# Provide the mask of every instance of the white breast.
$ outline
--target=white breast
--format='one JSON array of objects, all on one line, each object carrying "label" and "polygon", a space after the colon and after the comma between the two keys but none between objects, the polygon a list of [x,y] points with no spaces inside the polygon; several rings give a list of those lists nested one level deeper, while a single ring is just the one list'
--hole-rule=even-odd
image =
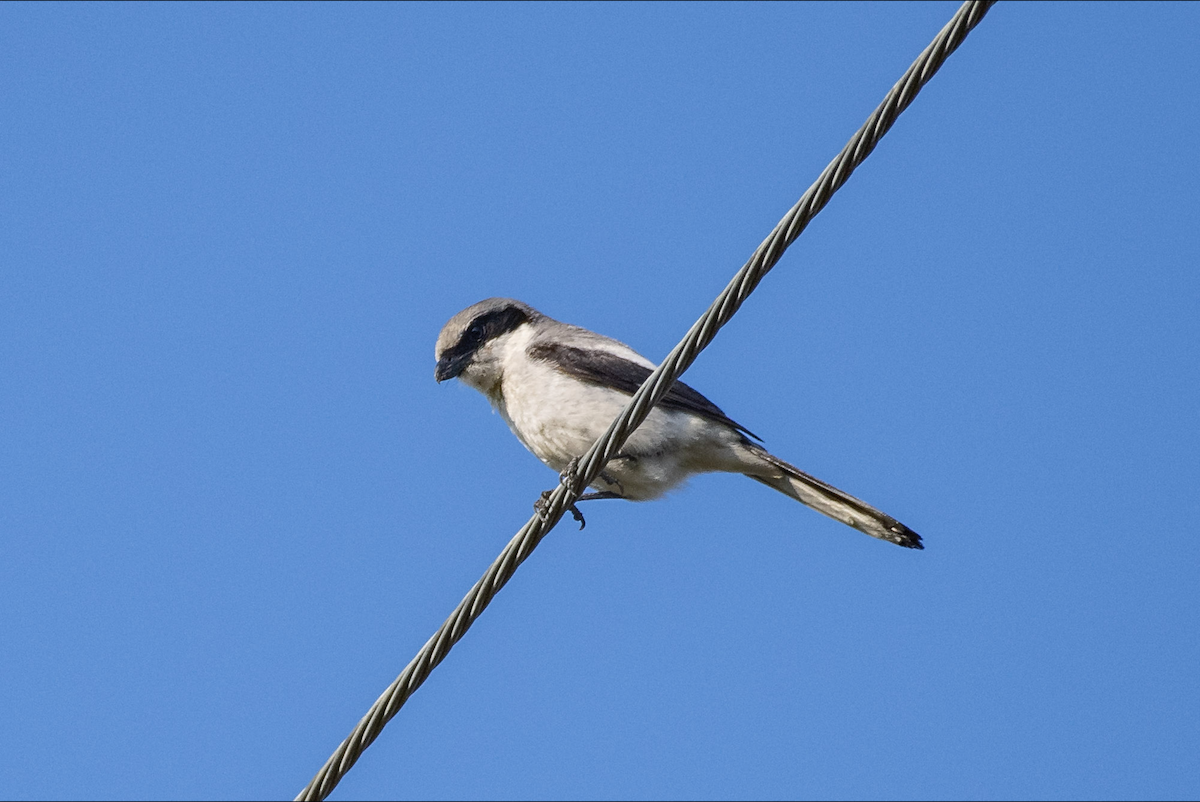
[{"label": "white breast", "polygon": [[[524,446],[555,471],[564,471],[571,459],[584,453],[604,432],[631,399],[628,394],[581,381],[561,373],[545,361],[530,359],[525,353],[534,331],[528,326],[519,327],[496,344],[503,373],[501,393],[494,403],[503,418]],[[635,500],[654,499],[684,481],[690,474],[716,470],[737,470],[742,463],[740,437],[728,428],[683,411],[656,408],[621,450],[630,457],[611,461],[604,472],[614,483],[598,480],[592,486]],[[653,364],[620,343],[610,340],[602,346],[626,358],[654,368]]]}]

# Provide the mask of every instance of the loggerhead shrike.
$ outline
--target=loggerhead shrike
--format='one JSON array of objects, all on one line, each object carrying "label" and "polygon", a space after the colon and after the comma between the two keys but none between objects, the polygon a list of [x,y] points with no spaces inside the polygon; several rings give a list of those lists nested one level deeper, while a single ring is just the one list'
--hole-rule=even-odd
[{"label": "loggerhead shrike", "polygon": [[[491,297],[458,313],[447,322],[437,338],[435,379],[439,382],[456,377],[485,395],[525,447],[552,469],[562,472],[600,437],[656,366],[626,345],[588,330],[551,319],[518,300]],[[868,535],[909,548],[922,549],[921,536],[893,518],[772,455],[754,441],[759,439],[688,385],[678,380],[591,485],[598,492],[582,495],[579,499],[618,498],[640,501],[658,498],[694,474],[719,471],[744,474]]]}]

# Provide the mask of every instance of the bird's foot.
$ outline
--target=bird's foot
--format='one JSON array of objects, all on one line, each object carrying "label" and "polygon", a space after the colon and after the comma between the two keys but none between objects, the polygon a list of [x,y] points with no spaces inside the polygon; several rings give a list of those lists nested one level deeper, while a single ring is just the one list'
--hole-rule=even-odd
[{"label": "bird's foot", "polygon": [[[624,492],[624,488],[621,482],[613,477],[605,471],[601,471],[598,477],[608,485],[615,485],[618,489],[619,493],[612,493],[608,496],[602,496],[605,497],[620,497]],[[588,500],[581,496],[581,500]],[[590,494],[594,497],[595,497],[595,494]]]},{"label": "bird's foot", "polygon": [[577,482],[578,457],[573,457],[563,471],[559,475],[560,482],[570,493],[574,494],[578,491]]},{"label": "bird's foot", "polygon": [[[578,461],[578,457],[573,457],[570,461],[565,469],[560,474],[560,483],[573,495],[578,492],[577,475]],[[568,509],[575,521],[580,523],[580,532],[587,526],[584,517],[573,502]]]},{"label": "bird's foot", "polygon": [[[576,471],[578,464],[578,458],[573,458],[565,469],[560,474],[560,483],[572,494],[576,493],[577,483]],[[534,510],[544,522],[548,520],[548,501],[553,492],[552,490],[545,490],[534,504]],[[580,531],[584,529],[586,525],[584,517],[573,502],[567,509],[572,515],[575,521],[580,523]]]},{"label": "bird's foot", "polygon": [[[583,501],[624,498],[624,489],[622,484],[605,472],[601,472],[600,477],[605,483],[619,487],[619,492],[604,491],[585,493],[579,496],[575,501]],[[560,483],[572,494],[576,493],[578,488],[578,478],[577,474],[578,458],[573,458],[560,474]],[[544,522],[548,520],[548,501],[554,491],[546,489],[534,504],[534,510]],[[580,530],[584,529],[586,524],[585,518],[573,502],[566,510],[572,514],[575,521],[580,523]]]},{"label": "bird's foot", "polygon": [[[548,520],[548,501],[553,492],[552,490],[544,490],[537,501],[533,505],[535,511],[540,518],[544,522]],[[567,508],[575,520],[580,523],[580,530],[584,529],[586,522],[583,516],[574,503]]]}]

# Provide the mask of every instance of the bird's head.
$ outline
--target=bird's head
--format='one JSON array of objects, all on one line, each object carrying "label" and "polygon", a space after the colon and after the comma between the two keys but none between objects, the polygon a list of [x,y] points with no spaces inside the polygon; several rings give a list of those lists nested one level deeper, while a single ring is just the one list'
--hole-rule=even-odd
[{"label": "bird's head", "polygon": [[505,298],[491,298],[475,304],[454,315],[445,325],[438,336],[435,351],[436,364],[435,379],[439,382],[456,377],[490,397],[497,395],[499,385],[503,378],[501,349],[510,334],[519,327],[542,317],[538,312],[522,302]]}]

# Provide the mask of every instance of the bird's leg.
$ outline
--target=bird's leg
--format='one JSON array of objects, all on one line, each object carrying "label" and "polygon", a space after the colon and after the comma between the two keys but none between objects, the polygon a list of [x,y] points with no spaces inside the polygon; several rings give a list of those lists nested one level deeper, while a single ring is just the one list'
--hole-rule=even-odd
[{"label": "bird's leg", "polygon": [[624,492],[623,484],[604,471],[600,471],[599,478],[609,485],[615,485],[619,488],[619,493],[611,493],[607,496],[600,494],[586,494],[579,499],[582,500],[591,500],[598,497],[610,497],[619,498]]},{"label": "bird's leg", "polygon": [[584,494],[579,497],[576,501],[584,501],[610,499],[620,499],[625,498],[621,495],[613,492],[603,491]]},{"label": "bird's leg", "polygon": [[[585,493],[579,496],[575,501],[585,501],[623,498],[624,488],[621,482],[602,470],[598,477],[607,484],[616,486],[620,492],[604,491]],[[576,492],[577,486],[577,479],[578,457],[572,459],[560,474],[560,482],[572,493]],[[534,504],[534,508],[543,521],[547,520],[546,512],[548,505],[548,501],[553,491],[545,490]],[[586,524],[584,517],[574,503],[566,509],[571,513],[575,521],[580,522],[580,530],[584,529]],[[619,455],[614,459],[628,459],[636,462],[637,457],[626,455]]]},{"label": "bird's leg", "polygon": [[[576,493],[577,483],[576,471],[578,464],[578,459],[576,456],[560,474],[560,482],[572,494]],[[553,491],[545,490],[534,504],[535,511],[543,521],[547,521],[547,502]],[[579,522],[581,531],[585,528],[586,524],[584,517],[573,502],[567,509],[572,515],[575,521]],[[589,495],[585,494],[579,500],[586,499]]]},{"label": "bird's leg", "polygon": [[[619,492],[605,491],[594,492],[582,494],[577,500],[584,501],[610,499],[619,499],[624,498],[624,488],[622,483],[605,471],[600,471],[599,478],[608,485],[615,485]],[[636,461],[636,457],[625,455],[619,455],[613,459],[627,459],[632,461]]]},{"label": "bird's leg", "polygon": [[[552,490],[545,490],[535,502],[533,506],[535,511],[543,521],[548,520],[547,513],[548,501],[553,492]],[[574,519],[580,523],[580,530],[584,529],[586,522],[582,514],[573,503],[567,510],[572,513]]]}]

